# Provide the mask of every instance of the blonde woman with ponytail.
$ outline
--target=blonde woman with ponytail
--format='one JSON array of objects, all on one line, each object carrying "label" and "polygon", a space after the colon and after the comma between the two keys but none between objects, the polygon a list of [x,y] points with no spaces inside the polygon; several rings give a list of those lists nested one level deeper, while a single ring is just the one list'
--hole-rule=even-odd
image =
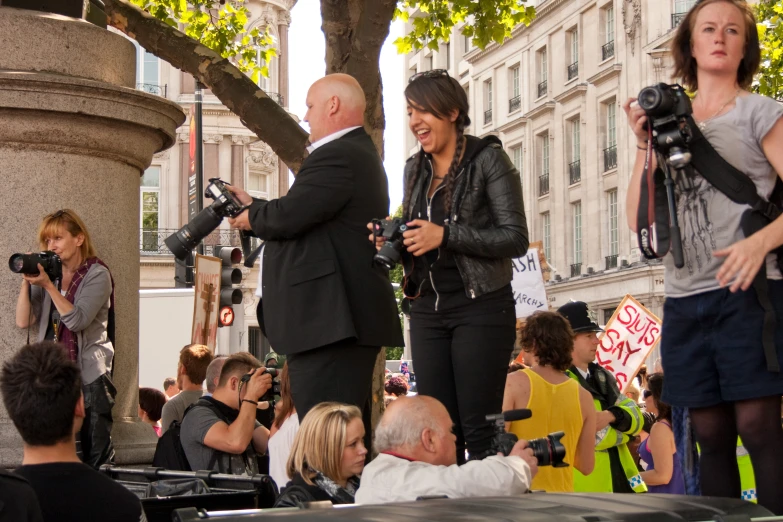
[{"label": "blonde woman with ponytail", "polygon": [[496,137],[478,138],[464,133],[470,122],[467,96],[461,85],[444,70],[431,70],[412,76],[405,91],[410,128],[422,147],[405,165],[403,215],[412,229],[404,233],[403,263],[405,274],[405,310],[410,314],[412,355],[419,393],[435,397],[444,404],[455,423],[458,462],[464,462],[466,448],[473,459],[488,456],[493,430],[483,417],[501,410],[506,372],[515,341],[515,307],[511,288],[512,272],[511,259],[525,254],[529,243],[519,174]]}]

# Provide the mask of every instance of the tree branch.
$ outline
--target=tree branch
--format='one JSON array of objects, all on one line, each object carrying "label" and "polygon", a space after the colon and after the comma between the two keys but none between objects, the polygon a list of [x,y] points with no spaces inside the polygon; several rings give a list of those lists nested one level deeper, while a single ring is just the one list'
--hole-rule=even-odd
[{"label": "tree branch", "polygon": [[223,104],[239,117],[243,124],[271,148],[290,169],[297,171],[304,158],[308,135],[290,115],[236,67],[220,55],[174,28],[153,17],[125,0],[105,0],[109,24],[137,41],[148,51],[183,71],[192,75],[206,85]]}]

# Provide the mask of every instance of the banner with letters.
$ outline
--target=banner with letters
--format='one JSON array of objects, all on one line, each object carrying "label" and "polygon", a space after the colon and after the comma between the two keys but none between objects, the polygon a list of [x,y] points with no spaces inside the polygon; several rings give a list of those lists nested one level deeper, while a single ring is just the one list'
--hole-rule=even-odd
[{"label": "banner with letters", "polygon": [[661,320],[630,295],[626,295],[617,308],[605,327],[605,331],[599,338],[600,344],[596,353],[596,362],[612,373],[616,379],[621,392],[624,393],[633,377],[660,339],[662,325]]},{"label": "banner with letters", "polygon": [[191,341],[194,344],[202,344],[207,346],[214,352],[216,345],[216,338],[218,323],[222,263],[220,259],[208,256],[196,255],[195,266],[195,279],[194,283],[195,291],[193,325]]},{"label": "banner with letters", "polygon": [[515,301],[516,315],[518,319],[527,317],[538,311],[545,311],[549,309],[545,287],[542,266],[542,262],[539,248],[531,246],[524,256],[512,259],[513,269],[512,289]]}]

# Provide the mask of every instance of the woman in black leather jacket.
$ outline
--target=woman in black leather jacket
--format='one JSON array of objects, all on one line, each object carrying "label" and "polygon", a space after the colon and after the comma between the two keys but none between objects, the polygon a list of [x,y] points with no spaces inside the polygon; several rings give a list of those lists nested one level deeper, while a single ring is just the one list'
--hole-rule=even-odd
[{"label": "woman in black leather jacket", "polygon": [[444,70],[433,70],[414,75],[405,91],[408,106],[409,126],[421,145],[421,150],[408,161],[405,168],[404,217],[413,229],[404,233],[403,263],[405,271],[404,289],[410,317],[412,355],[419,393],[435,397],[446,406],[455,424],[458,462],[465,462],[465,446],[473,459],[489,455],[493,429],[484,416],[501,411],[506,372],[515,341],[515,305],[511,287],[512,273],[511,259],[525,254],[529,243],[519,174],[495,136],[480,139],[463,133],[469,124],[467,96],[461,85]]}]

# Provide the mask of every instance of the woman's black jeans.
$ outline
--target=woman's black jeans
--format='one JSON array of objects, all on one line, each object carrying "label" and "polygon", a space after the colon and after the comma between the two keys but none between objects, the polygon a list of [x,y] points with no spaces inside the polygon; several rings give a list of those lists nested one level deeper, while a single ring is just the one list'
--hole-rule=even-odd
[{"label": "woman's black jeans", "polygon": [[497,303],[476,303],[450,310],[437,312],[414,306],[410,316],[410,334],[413,363],[418,393],[436,398],[445,405],[454,423],[457,440],[457,462],[465,462],[465,446],[474,457],[489,450],[494,431],[492,425],[485,420],[486,415],[501,412],[507,370],[516,337],[516,321],[514,304],[512,300],[509,305],[498,307]]},{"label": "woman's black jeans", "polygon": [[77,442],[77,453],[80,459],[86,464],[97,470],[103,464],[113,464],[115,454],[111,438],[111,432],[113,423],[112,410],[116,395],[116,389],[111,381],[110,374],[106,373],[91,383],[87,384],[83,388],[85,407],[85,416]]}]

